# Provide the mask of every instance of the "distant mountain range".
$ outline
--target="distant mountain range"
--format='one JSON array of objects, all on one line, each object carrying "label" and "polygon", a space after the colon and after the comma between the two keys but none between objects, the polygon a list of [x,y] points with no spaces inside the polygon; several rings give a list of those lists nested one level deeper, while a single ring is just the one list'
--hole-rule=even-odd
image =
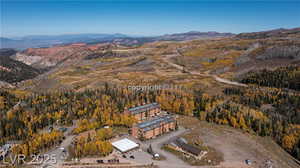
[{"label": "distant mountain range", "polygon": [[[48,36],[29,36],[11,39],[3,38],[1,46],[7,48],[16,48],[14,49],[0,49],[0,80],[3,82],[14,83],[33,78],[46,71],[59,67],[63,69],[71,65],[75,65],[87,60],[91,62],[100,58],[125,58],[133,56],[174,54],[175,50],[173,46],[179,46],[183,45],[184,52],[195,54],[193,57],[189,57],[189,64],[193,67],[198,67],[201,62],[205,62],[213,63],[218,55],[220,60],[224,61],[224,54],[235,50],[239,53],[243,53],[236,61],[234,66],[243,70],[253,66],[260,65],[259,62],[266,62],[280,59],[281,64],[286,63],[299,64],[299,51],[300,28],[292,29],[281,29],[259,32],[243,33],[235,35],[230,33],[206,32],[197,32],[193,31],[185,33],[169,34],[161,36],[151,37],[132,37],[121,34],[86,34],[70,35]],[[207,48],[198,42],[190,41],[195,39],[208,39],[204,42],[213,43],[212,48]],[[196,48],[202,48],[209,54],[203,54]],[[215,70],[218,73],[227,70],[221,67]],[[138,46],[148,42],[156,42],[148,45]],[[179,44],[174,41],[185,41]],[[173,45],[165,48],[169,43]],[[16,49],[25,49],[18,52]],[[231,37],[229,38],[217,38],[219,37]],[[162,41],[173,41],[166,43]],[[96,63],[98,67],[99,59]],[[213,40],[208,40],[213,37]]]},{"label": "distant mountain range", "polygon": [[157,37],[157,39],[162,41],[166,40],[175,41],[181,41],[197,39],[202,38],[207,38],[224,37],[228,37],[236,35],[232,33],[221,33],[212,31],[210,32],[203,32],[191,31],[189,32],[183,33],[169,34]]},{"label": "distant mountain range", "polygon": [[35,48],[48,47],[56,45],[75,43],[86,43],[93,44],[91,43],[111,42],[124,45],[139,45],[147,42],[162,41],[180,41],[198,39],[203,38],[226,37],[235,35],[230,33],[206,32],[200,32],[192,31],[185,33],[169,34],[161,36],[143,37],[135,37],[122,34],[83,34],[61,35],[40,35],[26,36],[18,38],[8,38],[0,37],[0,48],[13,48],[18,49]]},{"label": "distant mountain range", "polygon": [[12,48],[19,49],[34,48],[49,47],[55,45],[67,44],[72,43],[81,43],[79,42],[90,43],[100,41],[109,41],[118,38],[123,38],[128,36],[121,34],[74,34],[72,35],[55,35],[51,36],[45,35],[40,35],[26,36],[18,38],[6,38],[0,37],[0,48]]},{"label": "distant mountain range", "polygon": [[271,30],[258,32],[242,33],[239,34],[235,36],[238,38],[245,39],[258,39],[274,37],[285,37],[289,35],[293,35],[293,37],[299,37],[300,35],[300,27],[296,27],[298,28],[286,29],[282,28]]}]

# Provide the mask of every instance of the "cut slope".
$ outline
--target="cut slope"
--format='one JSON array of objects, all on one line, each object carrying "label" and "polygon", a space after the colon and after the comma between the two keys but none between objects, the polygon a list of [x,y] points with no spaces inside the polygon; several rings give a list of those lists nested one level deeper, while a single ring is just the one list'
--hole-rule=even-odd
[{"label": "cut slope", "polygon": [[21,62],[11,59],[10,56],[16,53],[16,51],[9,49],[1,49],[0,52],[0,80],[3,81],[10,83],[20,82],[20,81],[33,78],[40,74],[40,71],[25,64]]}]

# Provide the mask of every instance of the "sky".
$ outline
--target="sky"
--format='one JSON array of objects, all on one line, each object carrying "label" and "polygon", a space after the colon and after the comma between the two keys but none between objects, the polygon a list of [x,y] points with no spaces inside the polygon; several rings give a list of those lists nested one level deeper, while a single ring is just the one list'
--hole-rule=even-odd
[{"label": "sky", "polygon": [[29,35],[51,35],[68,34],[91,33],[108,33],[106,34],[118,33],[141,36],[149,36],[194,31],[207,31],[230,32],[235,33],[260,31],[281,28],[289,28],[300,27],[300,0],[289,1],[271,0],[258,1],[236,0],[229,1],[221,0],[173,0],[114,0],[0,0],[1,4],[1,37],[17,37]]}]

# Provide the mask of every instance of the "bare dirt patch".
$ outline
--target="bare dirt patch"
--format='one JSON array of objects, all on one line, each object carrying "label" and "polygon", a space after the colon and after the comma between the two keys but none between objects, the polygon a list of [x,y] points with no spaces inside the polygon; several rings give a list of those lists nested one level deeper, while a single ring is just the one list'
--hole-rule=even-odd
[{"label": "bare dirt patch", "polygon": [[[217,151],[222,153],[224,157],[224,161],[219,166],[234,168],[241,168],[245,167],[262,168],[265,166],[266,160],[271,160],[273,164],[273,168],[297,168],[298,166],[290,157],[285,151],[279,149],[282,149],[269,138],[265,138],[252,135],[230,127],[226,126],[218,125],[205,122],[200,122],[198,119],[190,117],[183,117],[183,116],[179,118],[179,124],[191,130],[187,134],[192,136],[185,136],[190,138],[190,140],[195,140],[197,139],[203,141],[204,146],[205,145],[214,147]],[[249,158],[252,162],[251,166],[246,165],[244,161]]]}]

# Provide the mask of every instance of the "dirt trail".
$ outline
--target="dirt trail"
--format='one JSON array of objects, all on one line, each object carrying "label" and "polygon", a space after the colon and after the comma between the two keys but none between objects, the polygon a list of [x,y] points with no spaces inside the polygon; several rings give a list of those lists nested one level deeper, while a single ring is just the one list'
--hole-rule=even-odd
[{"label": "dirt trail", "polygon": [[215,81],[226,84],[237,86],[247,87],[247,85],[245,84],[240,83],[228,80],[228,79],[221,78],[216,75],[207,74],[201,73],[194,71],[189,71],[182,66],[174,63],[170,61],[170,58],[175,57],[181,54],[179,54],[178,52],[178,54],[168,55],[166,55],[163,59],[165,62],[174,67],[182,71],[184,71],[188,73],[193,75],[197,75],[205,77],[212,77]]},{"label": "dirt trail", "polygon": [[240,83],[228,80],[228,79],[221,78],[215,75],[211,75],[216,81],[227,84],[232,85],[246,87],[248,86],[245,84]]}]

